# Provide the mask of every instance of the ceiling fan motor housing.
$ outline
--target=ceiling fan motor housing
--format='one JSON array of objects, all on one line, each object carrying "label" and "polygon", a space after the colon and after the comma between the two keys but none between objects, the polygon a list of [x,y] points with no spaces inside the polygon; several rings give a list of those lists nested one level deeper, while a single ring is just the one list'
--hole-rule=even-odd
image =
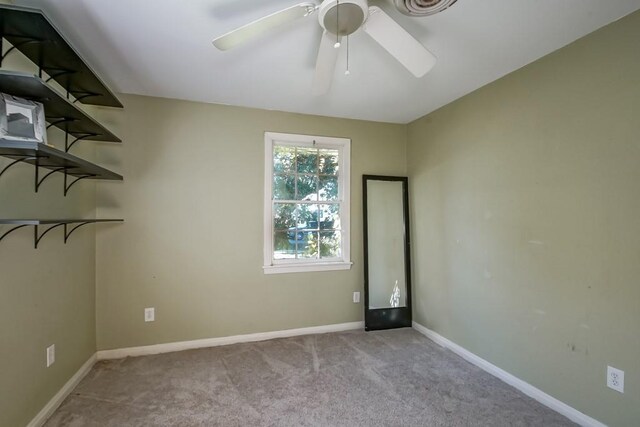
[{"label": "ceiling fan motor housing", "polygon": [[326,0],[319,6],[318,17],[321,26],[329,33],[339,36],[347,36],[353,33],[360,28],[367,18],[368,14],[368,4],[367,0]]}]

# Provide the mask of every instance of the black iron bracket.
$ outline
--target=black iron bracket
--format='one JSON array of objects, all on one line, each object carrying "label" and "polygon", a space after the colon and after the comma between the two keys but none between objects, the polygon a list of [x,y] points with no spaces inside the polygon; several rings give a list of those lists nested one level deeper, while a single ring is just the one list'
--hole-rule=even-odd
[{"label": "black iron bracket", "polygon": [[71,92],[74,96],[75,100],[71,103],[75,103],[80,101],[83,99],[95,96],[101,96],[101,94],[93,92],[87,92],[73,91],[75,92]]},{"label": "black iron bracket", "polygon": [[68,139],[69,134],[67,131],[65,134],[65,152],[69,152],[70,149],[78,142],[84,139],[90,138],[93,137],[97,136],[100,134],[92,133],[87,133],[77,137],[70,143],[68,141],[69,137]]},{"label": "black iron bracket", "polygon": [[34,248],[37,249],[40,242],[44,236],[54,229],[59,227],[65,225],[64,223],[61,223],[53,225],[40,234],[38,232],[39,227],[38,225],[34,225]]},{"label": "black iron bracket", "polygon": [[85,225],[91,224],[94,222],[88,221],[87,222],[83,222],[78,224],[74,226],[69,230],[69,224],[64,223],[64,243],[66,244],[69,238],[74,231],[81,227]]},{"label": "black iron bracket", "polygon": [[[30,226],[34,226],[34,248],[37,249],[40,242],[44,236],[54,229],[64,225],[65,229],[65,244],[67,240],[66,228],[67,224],[65,223],[60,223],[51,226],[41,233],[39,233],[39,225],[23,224],[12,228],[0,236],[0,242],[7,236],[17,230],[23,228]],[[83,223],[83,225],[89,223]]]},{"label": "black iron bracket", "polygon": [[84,179],[95,177],[97,175],[91,174],[87,174],[79,177],[74,180],[69,184],[67,184],[69,175],[68,175],[65,170],[64,189],[64,196],[66,197],[71,187],[78,182]]},{"label": "black iron bracket", "polygon": [[51,120],[47,126],[47,129],[51,128],[52,126],[56,126],[59,124],[64,123],[68,123],[76,121],[77,120],[73,118],[63,117],[62,118],[58,118]]},{"label": "black iron bracket", "polygon": [[[66,245],[70,237],[75,231],[81,227],[89,224],[104,223],[122,223],[123,219],[89,219],[87,220],[14,220],[6,222],[0,220],[0,224],[11,224],[16,225],[0,235],[0,242],[13,232],[22,228],[29,227],[33,227],[34,248],[37,249],[45,235],[49,234],[54,229],[62,227],[64,230],[63,240]],[[41,227],[47,227],[43,231]]]},{"label": "black iron bracket", "polygon": [[[19,36],[20,38],[24,38],[25,40],[19,43],[13,45],[5,52],[4,52],[0,58],[0,67],[4,61],[8,55],[20,47],[28,44],[35,43],[42,43],[46,41],[41,39],[33,38],[29,37]],[[5,35],[3,33],[0,38],[4,39]],[[0,41],[0,50],[2,46],[2,41]],[[17,36],[11,36],[14,37],[19,37]]]},{"label": "black iron bracket", "polygon": [[45,72],[49,75],[45,82],[47,83],[56,78],[60,76],[73,74],[77,73],[77,71],[73,70],[64,69],[48,68],[44,68]]},{"label": "black iron bracket", "polygon": [[9,230],[0,236],[0,242],[7,236],[13,232],[19,229],[30,226],[28,225],[20,225],[15,227],[14,227]]},{"label": "black iron bracket", "polygon": [[42,184],[48,177],[57,172],[65,171],[69,168],[65,167],[61,167],[52,169],[40,179],[39,176],[39,168],[40,167],[36,166],[35,171],[35,192],[37,193],[39,189]]},{"label": "black iron bracket", "polygon": [[[57,172],[64,172],[64,196],[66,197],[71,187],[79,181],[86,179],[95,177],[95,174],[86,174],[77,177],[69,183],[69,177],[74,175],[69,175],[68,170],[72,168],[63,166],[54,168],[41,177],[40,174],[40,167],[44,167],[40,163],[40,159],[45,159],[49,156],[21,156],[9,154],[4,154],[0,153],[0,155],[15,157],[19,157],[4,167],[0,172],[0,178],[9,169],[17,164],[32,160],[35,160],[34,169],[34,189],[37,194],[39,189],[45,180]],[[69,148],[79,140],[83,138],[82,137],[75,140],[69,147]]]},{"label": "black iron bracket", "polygon": [[10,168],[15,165],[29,160],[34,160],[38,157],[30,156],[23,156],[5,166],[0,173],[0,177]]},{"label": "black iron bracket", "polygon": [[[47,67],[43,69],[49,76],[45,82],[48,83],[52,80],[56,79],[59,77],[67,75],[67,76],[75,74],[79,71],[75,70],[72,70],[60,68]],[[70,100],[70,94],[75,93],[69,89],[70,81],[71,80],[67,79],[66,85],[62,86],[66,89],[66,98]]]}]

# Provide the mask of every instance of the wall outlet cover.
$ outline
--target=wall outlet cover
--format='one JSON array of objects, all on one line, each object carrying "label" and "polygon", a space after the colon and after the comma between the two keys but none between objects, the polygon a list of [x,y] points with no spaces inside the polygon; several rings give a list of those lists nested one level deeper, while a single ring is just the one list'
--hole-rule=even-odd
[{"label": "wall outlet cover", "polygon": [[50,367],[55,361],[55,344],[54,344],[46,348],[46,367]]},{"label": "wall outlet cover", "polygon": [[353,303],[359,303],[360,301],[360,292],[353,292]]},{"label": "wall outlet cover", "polygon": [[618,369],[610,366],[607,366],[607,385],[608,387],[621,393],[624,393],[624,371]]},{"label": "wall outlet cover", "polygon": [[145,308],[144,313],[144,318],[145,322],[151,322],[155,321],[155,308],[151,307],[152,308]]}]

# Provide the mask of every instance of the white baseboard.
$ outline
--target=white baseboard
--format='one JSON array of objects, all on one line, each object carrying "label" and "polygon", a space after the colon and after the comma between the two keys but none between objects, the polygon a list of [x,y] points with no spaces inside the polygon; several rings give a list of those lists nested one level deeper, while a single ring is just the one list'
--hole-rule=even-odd
[{"label": "white baseboard", "polygon": [[195,340],[152,345],[109,350],[97,351],[97,360],[105,360],[173,352],[187,350],[250,342],[262,341],[277,338],[283,338],[304,335],[337,332],[359,329],[364,329],[364,322],[353,322],[347,323],[310,327],[277,331],[213,338]]},{"label": "white baseboard", "polygon": [[606,425],[562,402],[539,389],[496,366],[474,354],[457,344],[422,325],[414,321],[413,328],[427,337],[436,343],[450,350],[466,360],[498,378],[539,402],[570,419],[572,421],[584,427],[607,427]]},{"label": "white baseboard", "polygon": [[41,427],[53,413],[62,403],[64,400],[87,374],[91,370],[97,359],[95,352],[80,368],[64,385],[42,409],[27,425],[27,427]]}]

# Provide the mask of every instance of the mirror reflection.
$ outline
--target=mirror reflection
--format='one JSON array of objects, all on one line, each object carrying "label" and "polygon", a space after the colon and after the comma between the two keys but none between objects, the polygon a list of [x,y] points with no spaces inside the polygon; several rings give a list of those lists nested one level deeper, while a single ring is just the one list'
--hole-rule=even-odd
[{"label": "mirror reflection", "polygon": [[401,307],[407,307],[407,299],[405,271],[405,230],[403,205],[403,183],[399,181],[382,181],[368,180],[367,185],[368,260],[369,296],[369,309],[375,309]]}]

